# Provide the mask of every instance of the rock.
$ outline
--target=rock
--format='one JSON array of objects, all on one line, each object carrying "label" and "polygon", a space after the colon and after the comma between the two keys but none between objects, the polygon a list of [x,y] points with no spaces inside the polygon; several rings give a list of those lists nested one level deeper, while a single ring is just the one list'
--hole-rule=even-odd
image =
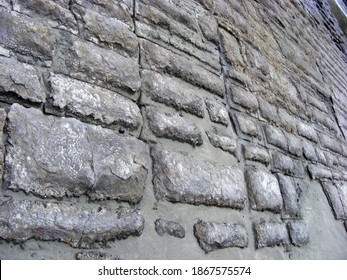
[{"label": "rock", "polygon": [[169,221],[164,219],[157,219],[155,222],[155,229],[159,236],[163,236],[163,235],[167,234],[174,237],[183,238],[185,237],[185,230],[182,225],[181,225],[178,223],[173,221]]},{"label": "rock", "polygon": [[300,135],[316,143],[318,142],[318,136],[315,130],[310,126],[309,125],[302,122],[298,122],[297,124],[297,128],[299,135]]},{"label": "rock", "polygon": [[244,66],[245,64],[240,51],[241,48],[236,38],[222,28],[219,28],[221,40],[221,44],[223,56],[225,57],[226,62],[236,67]]},{"label": "rock", "polygon": [[245,90],[240,87],[239,87],[236,86],[231,89],[232,93],[231,92],[233,102],[247,109],[251,112],[255,112],[258,108],[258,101],[256,97],[252,93]]},{"label": "rock", "polygon": [[256,240],[256,247],[259,248],[268,247],[272,247],[280,245],[285,245],[289,244],[289,238],[287,228],[285,224],[283,223],[273,222],[269,222],[261,221],[263,222],[256,223],[254,227],[255,228]]},{"label": "rock", "polygon": [[245,159],[253,161],[257,161],[265,164],[269,164],[270,162],[270,155],[268,151],[264,148],[258,145],[250,144],[252,143],[248,143],[242,145]]},{"label": "rock", "polygon": [[266,125],[264,128],[265,133],[266,137],[268,143],[284,150],[287,150],[287,146],[288,146],[286,138],[283,133],[280,129],[269,125]]},{"label": "rock", "polygon": [[345,185],[342,187],[337,187],[334,183],[328,182],[322,182],[322,184],[323,190],[328,200],[330,205],[332,208],[334,215],[336,219],[347,220],[347,186]]},{"label": "rock", "polygon": [[199,220],[194,226],[194,234],[198,241],[201,248],[207,253],[217,249],[221,249],[225,248],[234,247],[244,248],[248,246],[248,237],[246,229],[244,225],[237,223],[232,224],[226,223],[210,223]]},{"label": "rock", "polygon": [[141,56],[141,66],[146,69],[150,69],[162,73],[167,73],[177,77],[194,85],[199,86],[219,96],[223,96],[225,91],[223,81],[216,75],[203,68],[196,63],[193,58],[186,58],[185,56],[179,55],[157,45],[145,40],[140,40]]},{"label": "rock", "polygon": [[148,165],[148,156],[145,143],[133,137],[120,136],[114,131],[91,125],[84,124],[74,119],[46,116],[36,109],[27,109],[17,104],[13,104],[8,115],[8,140],[10,144],[7,150],[5,179],[10,189],[23,191],[44,197],[53,197],[58,198],[66,196],[79,196],[87,193],[92,199],[114,199],[128,201],[135,204],[141,200],[146,181]]},{"label": "rock", "polygon": [[301,139],[291,134],[288,133],[284,136],[287,138],[288,148],[289,153],[298,157],[301,157],[303,153],[302,148],[302,144]]},{"label": "rock", "polygon": [[154,161],[153,172],[153,181],[155,194],[157,199],[161,199],[166,198],[168,201],[186,203],[197,205],[211,205],[223,207],[229,207],[243,210],[246,199],[246,189],[243,174],[240,167],[232,165],[223,165],[206,161],[199,160],[183,153],[174,150],[164,149],[160,146],[156,146],[150,151]]},{"label": "rock", "polygon": [[280,213],[283,204],[280,189],[276,177],[269,172],[269,171],[265,169],[261,169],[257,167],[248,167],[245,172],[245,176],[249,192],[250,203],[252,209],[260,211],[266,210],[271,211],[276,213]]},{"label": "rock", "polygon": [[[139,73],[139,65],[135,60],[124,57],[113,51],[101,48],[94,44],[81,41],[74,41],[70,47],[67,54],[61,54],[56,56],[52,64],[56,65],[57,69],[56,73],[68,75],[79,80],[94,84],[116,92],[129,94],[131,98],[136,100],[139,96],[135,94],[140,89],[141,83]],[[65,57],[63,59],[59,60],[60,55]]]},{"label": "rock", "polygon": [[285,129],[287,131],[291,133],[295,132],[296,128],[296,119],[292,116],[285,110],[281,108],[279,108],[278,111],[279,120],[281,124]]},{"label": "rock", "polygon": [[136,211],[126,208],[120,208],[114,212],[105,208],[93,209],[85,209],[81,208],[76,205],[61,203],[21,200],[19,201],[11,200],[0,203],[0,237],[6,240],[20,243],[32,238],[37,240],[48,241],[60,241],[65,243],[69,243],[72,247],[81,248],[91,248],[95,242],[106,242],[110,240],[121,239],[131,236],[140,236],[144,227],[144,218]]},{"label": "rock", "polygon": [[167,113],[154,107],[146,107],[147,114],[146,115],[148,120],[151,131],[158,137],[163,137],[182,142],[188,143],[195,146],[199,146],[203,144],[202,136],[200,131],[198,127],[194,124],[186,120],[177,113]]},{"label": "rock", "polygon": [[210,142],[214,147],[222,149],[222,150],[230,153],[235,155],[237,147],[237,141],[235,138],[225,134],[223,131],[214,127],[210,130],[206,132]]},{"label": "rock", "polygon": [[319,140],[322,147],[330,150],[337,153],[342,154],[342,151],[340,143],[336,139],[332,138],[331,137],[324,134],[320,134],[319,136]]},{"label": "rock", "polygon": [[301,218],[302,214],[301,212],[300,199],[301,194],[302,190],[300,188],[296,183],[293,178],[286,176],[282,174],[278,173],[277,176],[283,200],[283,210],[282,217],[285,218]]},{"label": "rock", "polygon": [[302,222],[289,222],[288,224],[288,228],[291,241],[292,244],[296,246],[300,247],[309,243],[309,236],[308,229],[306,224]]},{"label": "rock", "polygon": [[210,117],[211,121],[217,123],[224,124],[222,125],[228,126],[229,120],[229,116],[227,111],[225,107],[221,104],[211,99],[206,99],[205,104],[206,102],[206,107]]},{"label": "rock", "polygon": [[321,165],[309,164],[308,166],[308,170],[310,175],[312,179],[317,179],[321,180],[328,179],[332,179],[332,174],[330,170],[325,167],[319,166]]},{"label": "rock", "polygon": [[276,108],[266,101],[259,98],[258,100],[260,115],[266,120],[273,123],[277,123],[278,121],[278,114]]},{"label": "rock", "polygon": [[203,104],[201,97],[205,92],[204,90],[200,89],[182,81],[166,75],[162,75],[153,71],[143,70],[141,74],[142,80],[142,85],[141,89],[142,93],[142,102],[146,96],[150,97],[153,101],[165,104],[165,105],[170,106],[178,110],[181,110],[200,117],[204,117]]},{"label": "rock", "polygon": [[301,178],[304,176],[304,167],[302,163],[302,162],[292,159],[292,158],[281,153],[276,151],[275,150],[272,154],[272,159],[273,171],[277,172],[277,171],[285,173],[287,175],[289,175]]},{"label": "rock", "polygon": [[2,99],[7,100],[9,94],[14,93],[20,98],[27,101],[35,103],[41,103],[45,101],[45,94],[40,82],[40,78],[39,74],[35,68],[31,65],[19,62],[15,59],[0,56],[0,64],[2,65],[2,69],[0,73],[0,91],[3,96],[0,97]]},{"label": "rock", "polygon": [[1,108],[0,109],[0,187],[2,186],[2,182],[4,167],[4,142],[3,144],[4,138],[3,131],[5,124],[7,115],[5,110]]},{"label": "rock", "polygon": [[140,128],[142,124],[142,116],[140,110],[136,104],[130,100],[114,92],[86,83],[66,77],[62,75],[51,74],[50,80],[51,86],[51,96],[53,105],[61,109],[66,110],[70,113],[89,118],[107,125],[120,125],[131,130],[135,130]]},{"label": "rock", "polygon": [[241,130],[242,133],[261,139],[261,129],[259,125],[254,121],[254,119],[244,114],[240,114],[240,113],[236,115],[236,120],[240,130]]},{"label": "rock", "polygon": [[107,258],[107,254],[103,252],[97,251],[83,251],[81,252],[77,252],[75,256],[76,260],[106,260]]},{"label": "rock", "polygon": [[28,55],[38,58],[44,61],[52,59],[54,50],[57,42],[57,37],[53,29],[52,29],[45,23],[40,20],[29,19],[15,15],[11,13],[0,11],[0,24],[1,28],[0,37],[0,42],[3,46],[21,54]]},{"label": "rock", "polygon": [[303,153],[306,159],[312,161],[316,162],[317,160],[317,155],[316,155],[314,147],[309,143],[311,142],[305,141],[303,144]]}]

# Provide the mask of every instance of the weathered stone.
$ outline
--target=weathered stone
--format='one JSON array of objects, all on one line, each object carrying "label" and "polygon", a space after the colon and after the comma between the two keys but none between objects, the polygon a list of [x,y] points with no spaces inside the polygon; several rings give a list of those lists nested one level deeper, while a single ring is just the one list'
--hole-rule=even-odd
[{"label": "weathered stone", "polygon": [[306,224],[302,222],[290,222],[288,223],[288,227],[291,243],[294,245],[300,247],[309,243],[309,236],[308,229]]},{"label": "weathered stone", "polygon": [[237,143],[236,139],[230,136],[225,134],[222,130],[215,128],[212,129],[206,132],[210,142],[214,147],[222,149],[224,151],[225,151],[235,155],[237,147]]},{"label": "weathered stone", "polygon": [[217,249],[221,249],[231,247],[235,247],[244,248],[248,246],[248,237],[246,229],[244,225],[237,223],[232,224],[226,223],[210,223],[199,220],[198,222],[194,224],[194,234],[198,241],[201,248],[207,253]]},{"label": "weathered stone", "polygon": [[218,25],[214,17],[210,16],[203,15],[199,17],[199,26],[205,38],[210,41],[217,43],[219,38],[218,37]]},{"label": "weathered stone", "polygon": [[226,109],[222,104],[216,102],[211,99],[206,99],[205,104],[206,102],[206,107],[210,117],[211,121],[216,123],[220,123],[226,126],[228,125],[229,121],[228,111]]},{"label": "weathered stone", "polygon": [[285,218],[301,218],[301,215],[300,198],[302,190],[300,188],[291,177],[288,177],[282,174],[277,174],[277,177],[279,184],[283,200],[283,211],[282,216]]},{"label": "weathered stone", "polygon": [[298,122],[297,124],[297,128],[299,135],[300,135],[316,143],[318,142],[318,137],[316,131],[309,125],[302,122]]},{"label": "weathered stone", "polygon": [[0,44],[8,48],[25,55],[31,55],[42,60],[51,60],[53,55],[57,40],[54,30],[49,27],[48,25],[41,21],[31,19],[30,21],[26,18],[14,15],[8,12],[0,11],[0,24],[1,28],[0,37]]},{"label": "weathered stone", "polygon": [[121,125],[132,130],[138,129],[142,124],[142,118],[139,107],[130,100],[114,92],[93,85],[68,78],[62,75],[51,74],[50,81],[52,90],[51,94],[53,105],[66,110],[70,113],[79,115],[91,118],[99,122],[109,125],[113,124],[117,125]]},{"label": "weathered stone", "polygon": [[264,222],[264,221],[255,224],[256,243],[256,247],[258,248],[269,247],[273,247],[279,245],[285,245],[289,244],[289,238],[287,229],[285,224],[283,223],[271,222]]},{"label": "weathered stone", "polygon": [[0,7],[3,7],[9,10],[11,9],[12,5],[10,0],[0,0]]},{"label": "weathered stone", "polygon": [[281,153],[276,151],[272,152],[272,157],[273,171],[279,171],[285,173],[285,174],[294,176],[299,177],[303,177],[304,173],[304,167],[302,163],[293,159],[292,158]]},{"label": "weathered stone", "polygon": [[106,260],[107,258],[107,254],[103,252],[97,251],[83,251],[81,252],[77,252],[75,256],[76,260]]},{"label": "weathered stone", "polygon": [[[69,50],[69,54],[65,56],[63,62],[65,65],[66,69],[60,66],[58,73],[67,74],[74,78],[113,90],[120,93],[125,92],[132,95],[140,89],[141,83],[139,73],[139,66],[137,62],[131,59],[124,57],[113,51],[109,50],[103,49],[93,44],[75,40]],[[134,99],[137,99],[137,96],[130,96]]]},{"label": "weathered stone", "polygon": [[240,129],[242,133],[255,137],[259,138],[260,139],[261,137],[261,133],[260,126],[255,122],[253,118],[246,116],[248,115],[241,114],[237,114],[236,117],[237,122]]},{"label": "weathered stone", "polygon": [[144,225],[144,218],[136,211],[126,208],[120,208],[116,211],[112,211],[105,208],[93,209],[84,209],[71,204],[47,202],[23,200],[20,201],[10,200],[5,202],[0,202],[0,237],[6,240],[20,243],[32,238],[45,241],[59,241],[69,243],[72,247],[85,248],[92,247],[95,242],[103,242],[111,240],[126,238],[129,236],[137,236],[141,235]]},{"label": "weathered stone", "polygon": [[140,40],[141,52],[141,64],[143,68],[150,69],[163,73],[168,73],[180,78],[188,82],[201,87],[217,95],[222,96],[224,95],[224,83],[218,76],[213,74],[196,63],[193,58],[187,58],[181,55],[176,54],[164,48],[145,40]]},{"label": "weathered stone", "polygon": [[124,55],[131,57],[138,57],[138,42],[137,37],[132,31],[129,26],[117,19],[113,17],[105,16],[101,14],[90,9],[85,8],[75,4],[72,7],[72,9],[79,22],[80,30],[87,39],[102,45],[104,44],[108,44],[115,48],[114,50]]},{"label": "weathered stone", "polygon": [[148,163],[148,155],[145,144],[136,138],[124,136],[120,136],[114,131],[91,125],[84,124],[74,119],[57,118],[52,116],[44,116],[38,109],[27,109],[14,103],[8,115],[8,140],[10,144],[7,150],[5,178],[9,185],[10,189],[19,190],[45,197],[77,196],[87,194],[93,199],[116,199],[136,203],[141,200],[147,175]]},{"label": "weathered stone", "polygon": [[155,222],[155,229],[158,234],[158,235],[162,236],[166,234],[168,234],[168,235],[180,238],[184,238],[185,236],[185,230],[182,225],[181,225],[178,223],[173,221],[169,221],[164,219],[157,219]]},{"label": "weathered stone", "polygon": [[323,164],[325,165],[327,164],[327,160],[325,154],[321,149],[317,147],[315,150],[318,162]]},{"label": "weathered stone", "polygon": [[290,153],[298,157],[301,157],[303,153],[302,148],[302,144],[301,139],[291,134],[286,133],[285,136],[287,138],[288,148],[289,153]]},{"label": "weathered stone", "polygon": [[230,64],[235,67],[239,67],[245,65],[245,63],[243,59],[240,51],[241,47],[238,42],[236,38],[226,31],[224,29],[220,28],[219,30],[221,39],[222,52],[226,60],[226,62]]},{"label": "weathered stone", "polygon": [[242,145],[245,159],[253,161],[257,161],[266,164],[270,163],[270,155],[268,151],[260,146],[259,146],[249,143]]},{"label": "weathered stone", "polygon": [[275,176],[271,174],[268,170],[255,167],[248,167],[246,170],[245,176],[248,187],[251,206],[252,209],[260,211],[266,210],[278,213],[281,211],[283,203],[281,194],[278,182]]},{"label": "weathered stone", "polygon": [[320,134],[319,138],[321,146],[324,148],[328,149],[334,152],[341,154],[342,152],[341,146],[339,142],[339,141],[324,134]]},{"label": "weathered stone", "polygon": [[198,205],[200,204],[243,209],[246,198],[246,188],[242,170],[237,165],[224,165],[196,159],[191,156],[172,150],[163,149],[159,146],[155,146],[151,152],[154,162],[153,180],[155,193],[157,199],[161,199],[165,198],[169,201],[187,203]]},{"label": "weathered stone", "polygon": [[317,161],[317,155],[316,155],[314,147],[307,141],[306,140],[303,144],[303,153],[306,159],[312,161]]},{"label": "weathered stone", "polygon": [[341,190],[337,186],[330,182],[322,182],[322,184],[323,190],[326,196],[333,211],[335,218],[338,219],[347,220],[347,196],[343,196],[347,194],[347,189]]},{"label": "weathered stone", "polygon": [[13,0],[13,10],[32,17],[34,13],[36,17],[41,17],[45,19],[45,23],[49,24],[50,26],[70,31],[74,34],[78,33],[77,23],[73,15],[69,10],[68,4],[63,4],[53,0]]},{"label": "weathered stone", "polygon": [[1,108],[0,109],[0,189],[2,185],[3,172],[4,170],[4,145],[3,143],[4,139],[3,135],[3,131],[5,124],[7,115],[5,110]]},{"label": "weathered stone", "polygon": [[320,165],[309,164],[308,166],[308,170],[310,175],[312,179],[320,179],[318,180],[327,179],[332,179],[332,174],[330,170],[329,171],[326,167],[318,166]]},{"label": "weathered stone", "polygon": [[145,96],[149,96],[154,101],[159,102],[164,104],[175,108],[175,109],[184,111],[195,115],[199,117],[204,117],[203,104],[203,100],[198,96],[203,96],[203,94],[207,92],[199,88],[193,86],[180,80],[171,77],[166,75],[162,75],[153,71],[143,70],[141,73],[142,81],[142,85],[141,89],[142,93],[142,102],[144,97]]},{"label": "weathered stone", "polygon": [[147,113],[146,115],[149,123],[150,130],[158,137],[163,137],[182,142],[188,143],[192,145],[203,145],[202,135],[198,127],[194,124],[186,120],[177,113],[167,113],[156,108],[152,107],[146,107]]},{"label": "weathered stone", "polygon": [[265,133],[267,141],[270,144],[280,148],[284,150],[287,150],[287,146],[288,147],[286,138],[283,133],[280,129],[269,125],[266,125],[264,128]]},{"label": "weathered stone", "polygon": [[16,59],[3,57],[0,56],[0,64],[2,65],[2,69],[0,73],[0,92],[5,95],[0,97],[0,98],[6,100],[8,93],[14,93],[23,99],[31,102],[40,103],[45,101],[45,94],[41,85],[40,80],[39,74],[35,68],[30,65],[23,63],[18,62]]},{"label": "weathered stone", "polygon": [[337,166],[338,164],[338,160],[337,156],[330,152],[326,151],[324,153],[326,159],[327,165],[327,166],[332,167]]},{"label": "weathered stone", "polygon": [[286,131],[290,132],[294,132],[296,129],[296,121],[294,117],[289,114],[288,113],[287,111],[281,108],[279,108],[278,111],[279,120],[281,124],[284,128]]},{"label": "weathered stone", "polygon": [[256,97],[252,93],[245,90],[240,87],[236,87],[236,86],[231,89],[231,94],[233,102],[247,109],[251,112],[255,112],[258,108],[258,101]]},{"label": "weathered stone", "polygon": [[260,115],[266,120],[273,123],[277,123],[278,121],[278,116],[277,112],[276,107],[273,106],[266,101],[259,98],[258,100],[259,106]]}]

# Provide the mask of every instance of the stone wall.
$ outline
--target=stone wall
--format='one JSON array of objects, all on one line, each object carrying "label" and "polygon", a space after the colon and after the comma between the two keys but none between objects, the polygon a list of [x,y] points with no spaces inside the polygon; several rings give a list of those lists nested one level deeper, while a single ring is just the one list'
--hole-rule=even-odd
[{"label": "stone wall", "polygon": [[326,0],[299,1],[175,0],[112,0],[0,0],[0,139],[0,172],[3,177],[0,201],[0,259],[288,259],[347,258],[347,67],[346,39]]}]

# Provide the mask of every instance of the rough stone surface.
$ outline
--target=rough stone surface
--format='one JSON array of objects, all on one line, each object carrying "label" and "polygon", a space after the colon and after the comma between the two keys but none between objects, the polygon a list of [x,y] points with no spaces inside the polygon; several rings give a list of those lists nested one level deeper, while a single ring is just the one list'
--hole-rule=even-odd
[{"label": "rough stone surface", "polygon": [[264,129],[267,141],[270,144],[280,148],[284,150],[287,150],[287,141],[282,131],[278,128],[276,128],[272,126],[267,125]]},{"label": "rough stone surface", "polygon": [[288,144],[288,149],[289,153],[290,153],[298,157],[301,157],[303,153],[302,148],[302,141],[297,137],[291,134],[286,134],[286,136]]},{"label": "rough stone surface", "polygon": [[324,134],[320,134],[320,135],[319,139],[322,146],[323,147],[337,153],[341,154],[342,152],[340,143],[335,139]]},{"label": "rough stone surface", "polygon": [[270,247],[272,247],[280,245],[285,245],[289,244],[289,238],[287,228],[285,224],[284,223],[272,222],[266,222],[265,221],[257,223],[254,225],[256,237],[256,244],[257,248]]},{"label": "rough stone surface", "polygon": [[297,124],[297,128],[299,135],[300,135],[316,143],[318,142],[318,136],[315,130],[309,125],[302,122],[300,122]]},{"label": "rough stone surface", "polygon": [[68,78],[62,75],[51,74],[50,81],[52,89],[51,96],[53,100],[53,105],[59,107],[59,109],[66,110],[70,113],[80,115],[84,117],[89,117],[107,125],[121,125],[132,130],[138,129],[142,124],[142,118],[139,107],[128,99],[114,92],[89,84]]},{"label": "rough stone surface", "polygon": [[250,198],[251,208],[259,211],[266,210],[278,213],[281,211],[283,203],[281,194],[278,182],[275,176],[271,174],[268,170],[255,167],[248,167],[246,171],[245,176],[248,188],[250,194]]},{"label": "rough stone surface", "polygon": [[108,198],[124,200],[136,203],[142,198],[147,174],[148,156],[144,143],[134,138],[117,135],[114,131],[90,125],[86,125],[74,119],[62,119],[44,115],[36,109],[27,109],[14,103],[8,116],[9,144],[6,159],[7,163],[5,177],[10,189],[17,190],[23,190],[44,197],[78,196],[86,193],[96,199],[104,199]]},{"label": "rough stone surface", "polygon": [[158,234],[158,235],[162,236],[166,234],[167,234],[174,237],[183,238],[185,237],[185,230],[182,225],[181,225],[178,223],[173,221],[169,221],[164,219],[157,219],[155,222],[155,229]]},{"label": "rough stone surface", "polygon": [[294,160],[294,159],[279,152],[273,152],[272,154],[272,158],[273,170],[282,172],[288,175],[299,177],[303,177],[304,173],[304,167],[302,163],[302,162]]},{"label": "rough stone surface", "polygon": [[0,25],[2,29],[0,37],[0,44],[8,48],[25,55],[31,55],[42,60],[51,60],[53,56],[53,52],[55,48],[57,40],[54,30],[43,22],[38,20],[32,20],[9,13],[0,10]]},{"label": "rough stone surface", "polygon": [[99,251],[82,251],[84,252],[80,252],[76,253],[76,257],[75,255],[76,260],[106,260],[107,258],[107,254]]},{"label": "rough stone surface", "polygon": [[312,161],[317,161],[318,158],[317,157],[314,147],[309,142],[305,141],[303,144],[303,153],[306,159]]},{"label": "rough stone surface", "polygon": [[162,75],[153,71],[143,70],[141,74],[142,78],[142,87],[141,87],[143,96],[149,96],[152,100],[157,102],[162,103],[175,108],[195,115],[199,117],[204,117],[203,102],[200,95],[203,95],[203,90],[195,87],[184,82],[166,75]]},{"label": "rough stone surface", "polygon": [[105,208],[99,209],[83,209],[70,204],[49,202],[32,201],[26,200],[17,201],[9,200],[0,204],[0,237],[6,240],[20,243],[32,238],[39,240],[46,240],[59,241],[69,243],[72,247],[85,248],[89,248],[96,242],[105,242],[110,240],[126,238],[129,236],[137,236],[141,235],[144,225],[144,217],[134,210],[123,208],[116,211],[111,211]]},{"label": "rough stone surface", "polygon": [[338,219],[346,220],[347,218],[347,206],[346,185],[344,188],[340,188],[330,182],[323,182],[322,185],[326,196],[333,211],[335,218]]},{"label": "rough stone surface", "polygon": [[279,173],[277,176],[282,196],[283,200],[283,211],[282,216],[285,218],[301,218],[302,214],[301,211],[300,198],[302,191],[300,188],[292,178]]},{"label": "rough stone surface", "polygon": [[263,148],[263,147],[248,143],[242,145],[245,159],[253,161],[257,161],[265,164],[269,164],[270,162],[270,155],[267,149]]},{"label": "rough stone surface", "polygon": [[187,203],[198,205],[200,204],[243,209],[246,198],[246,189],[243,175],[241,169],[237,166],[227,166],[200,160],[173,150],[164,149],[159,146],[155,146],[151,152],[154,162],[154,176],[153,180],[156,197],[159,199],[165,198],[169,201]]},{"label": "rough stone surface", "polygon": [[209,131],[206,132],[207,135],[210,142],[214,147],[222,149],[224,151],[234,154],[236,153],[237,145],[237,143],[235,138],[225,134],[225,133],[216,128],[214,128]]},{"label": "rough stone surface", "polygon": [[[106,50],[92,44],[77,40],[73,42],[68,55],[60,64],[66,67],[59,66],[59,73],[66,74],[74,78],[116,91],[124,92],[132,95],[139,90],[141,83],[139,73],[139,65],[133,60],[122,56],[111,50]],[[58,65],[58,61],[52,62]]]},{"label": "rough stone surface", "polygon": [[291,243],[294,245],[300,247],[309,243],[309,236],[308,229],[306,224],[302,222],[290,222],[288,223],[288,227]]},{"label": "rough stone surface", "polygon": [[237,122],[240,129],[242,133],[258,138],[261,138],[261,132],[260,127],[252,118],[247,116],[248,115],[241,114],[237,114],[236,117]]},{"label": "rough stone surface", "polygon": [[256,111],[258,108],[258,101],[256,97],[251,93],[239,87],[233,87],[232,90],[232,100],[237,104],[251,111],[252,112]]},{"label": "rough stone surface", "polygon": [[45,94],[41,85],[40,80],[39,74],[35,68],[30,65],[23,63],[21,63],[14,59],[0,56],[0,63],[2,66],[2,70],[0,73],[0,99],[7,100],[9,96],[9,94],[13,93],[24,100],[37,103],[44,102],[45,100]]},{"label": "rough stone surface", "polygon": [[308,170],[310,175],[312,179],[320,179],[318,180],[330,179],[332,178],[332,174],[330,170],[325,167],[317,165],[311,164],[308,165]]},{"label": "rough stone surface", "polygon": [[225,106],[222,105],[211,99],[206,99],[205,104],[206,102],[206,107],[210,117],[211,121],[216,123],[220,123],[226,126],[227,126],[229,122],[229,118],[228,113],[225,107]]},{"label": "rough stone surface", "polygon": [[198,127],[194,124],[186,120],[177,113],[168,113],[161,111],[154,107],[146,108],[147,112],[146,116],[148,118],[150,130],[158,137],[163,137],[188,143],[194,145],[203,145],[202,135]]},{"label": "rough stone surface", "polygon": [[244,248],[248,246],[248,235],[245,226],[242,224],[234,223],[236,224],[222,223],[212,223],[206,222],[199,220],[194,226],[194,234],[198,241],[201,248],[207,253],[217,249],[221,249],[231,247],[235,247]]}]

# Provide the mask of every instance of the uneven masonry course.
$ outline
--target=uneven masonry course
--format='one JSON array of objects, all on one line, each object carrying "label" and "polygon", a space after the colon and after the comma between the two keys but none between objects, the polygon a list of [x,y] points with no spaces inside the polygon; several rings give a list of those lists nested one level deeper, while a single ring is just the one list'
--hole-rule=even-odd
[{"label": "uneven masonry course", "polygon": [[0,195],[0,259],[323,259],[347,259],[347,246],[347,40],[327,0],[291,1],[130,0],[114,1],[86,0],[30,0],[1,0],[0,5]]}]

